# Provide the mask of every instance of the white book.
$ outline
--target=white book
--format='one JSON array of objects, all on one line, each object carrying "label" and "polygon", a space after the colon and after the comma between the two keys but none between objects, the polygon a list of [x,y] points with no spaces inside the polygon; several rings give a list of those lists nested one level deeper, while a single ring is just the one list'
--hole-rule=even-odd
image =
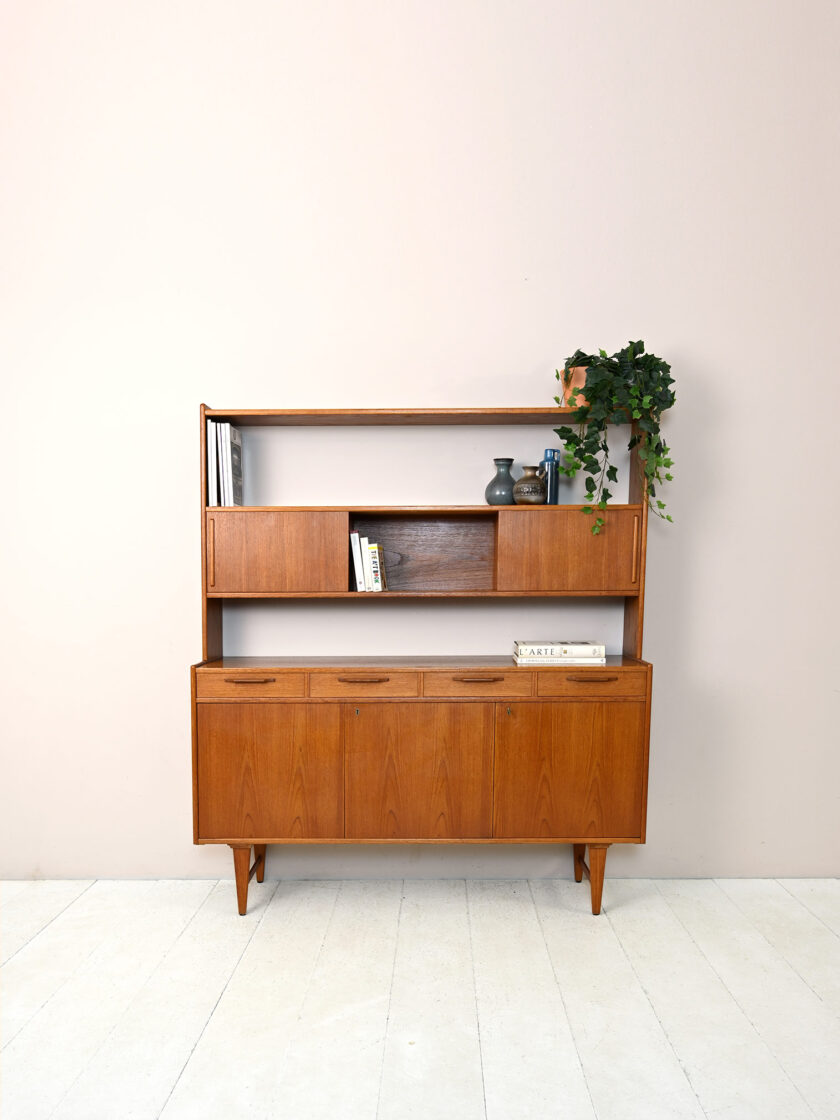
[{"label": "white book", "polygon": [[228,459],[226,447],[227,443],[226,434],[229,424],[222,422],[216,423],[217,435],[218,457],[219,491],[219,505],[224,506],[231,504],[228,500],[227,495],[228,484],[227,479],[227,463]]},{"label": "white book", "polygon": [[514,652],[525,656],[580,657],[603,657],[606,653],[605,644],[581,640],[575,641],[545,640],[543,641],[515,641],[514,646]]},{"label": "white book", "polygon": [[362,592],[366,590],[359,535],[356,531],[350,533],[350,540],[356,586],[357,591]]},{"label": "white book", "polygon": [[567,657],[556,658],[552,657],[525,657],[514,654],[514,661],[519,665],[554,665],[577,666],[597,666],[606,664],[606,657],[569,658]]},{"label": "white book", "polygon": [[375,592],[381,592],[383,588],[380,569],[380,552],[378,544],[371,543],[367,546],[370,558],[372,590]]},{"label": "white book", "polygon": [[243,500],[242,440],[241,433],[231,425],[227,425],[229,440],[228,448],[230,457],[228,465],[230,481],[230,504],[236,506],[243,506]]},{"label": "white book", "polygon": [[207,424],[206,446],[207,456],[207,505],[216,507],[219,503],[218,470],[218,449],[216,431],[216,426],[212,420],[208,419]]},{"label": "white book", "polygon": [[365,537],[360,537],[360,547],[361,551],[365,586],[366,591],[373,591],[373,580],[369,544],[369,538]]}]

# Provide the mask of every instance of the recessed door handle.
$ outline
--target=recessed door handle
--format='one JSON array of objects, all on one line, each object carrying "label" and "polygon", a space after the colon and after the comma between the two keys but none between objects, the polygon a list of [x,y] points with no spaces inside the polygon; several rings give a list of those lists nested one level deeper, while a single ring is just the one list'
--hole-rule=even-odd
[{"label": "recessed door handle", "polygon": [[453,677],[454,681],[465,683],[492,683],[504,681],[504,676],[488,677]]},{"label": "recessed door handle", "polygon": [[339,677],[337,678],[340,683],[359,684],[365,684],[384,683],[389,681],[390,677],[386,676],[384,677],[375,677],[359,678]]},{"label": "recessed door handle", "polygon": [[568,681],[579,683],[606,683],[618,681],[618,676],[573,676],[571,675],[567,677]]}]

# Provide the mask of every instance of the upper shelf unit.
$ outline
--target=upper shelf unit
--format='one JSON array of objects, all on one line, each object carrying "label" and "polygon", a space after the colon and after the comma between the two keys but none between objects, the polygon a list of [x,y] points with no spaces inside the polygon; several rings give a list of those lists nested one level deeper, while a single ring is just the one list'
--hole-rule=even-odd
[{"label": "upper shelf unit", "polygon": [[207,567],[206,592],[209,597],[356,596],[350,562],[349,535],[352,531],[381,545],[389,589],[381,595],[511,595],[638,596],[640,591],[642,506],[625,505],[610,509],[600,536],[591,535],[591,521],[576,507],[483,507],[465,515],[457,509],[398,510],[354,509],[211,509],[206,512]]},{"label": "upper shelf unit", "polygon": [[527,425],[552,427],[567,422],[574,410],[552,406],[531,408],[357,409],[205,409],[207,419],[228,421],[240,427],[267,426],[395,426]]}]

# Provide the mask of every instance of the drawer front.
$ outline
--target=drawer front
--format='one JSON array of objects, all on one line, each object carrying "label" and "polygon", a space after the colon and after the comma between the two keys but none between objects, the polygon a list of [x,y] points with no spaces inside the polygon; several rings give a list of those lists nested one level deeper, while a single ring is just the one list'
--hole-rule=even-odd
[{"label": "drawer front", "polygon": [[524,697],[532,695],[532,674],[528,672],[510,672],[487,670],[449,672],[437,671],[424,673],[423,692],[425,696],[446,697],[470,697],[501,696]]},{"label": "drawer front", "polygon": [[251,670],[223,671],[198,669],[196,673],[196,699],[219,698],[234,698],[240,700],[245,700],[256,697],[305,697],[305,674],[301,672],[288,672],[269,670]]},{"label": "drawer front", "polygon": [[585,667],[542,671],[537,674],[537,696],[566,696],[584,699],[589,698],[645,698],[647,683],[645,670],[611,669],[606,666],[597,670]]},{"label": "drawer front", "polygon": [[369,697],[415,697],[419,695],[419,674],[414,672],[380,670],[349,670],[341,672],[310,673],[310,697],[349,697],[355,699],[363,699]]}]

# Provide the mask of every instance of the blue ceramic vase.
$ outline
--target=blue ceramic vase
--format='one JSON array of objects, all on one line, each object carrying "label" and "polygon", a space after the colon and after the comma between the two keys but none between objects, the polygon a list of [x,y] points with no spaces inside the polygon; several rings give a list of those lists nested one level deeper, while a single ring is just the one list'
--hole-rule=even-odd
[{"label": "blue ceramic vase", "polygon": [[510,473],[513,462],[513,458],[495,458],[494,462],[496,466],[496,473],[485,489],[485,499],[488,505],[514,505],[513,489],[514,481]]}]

